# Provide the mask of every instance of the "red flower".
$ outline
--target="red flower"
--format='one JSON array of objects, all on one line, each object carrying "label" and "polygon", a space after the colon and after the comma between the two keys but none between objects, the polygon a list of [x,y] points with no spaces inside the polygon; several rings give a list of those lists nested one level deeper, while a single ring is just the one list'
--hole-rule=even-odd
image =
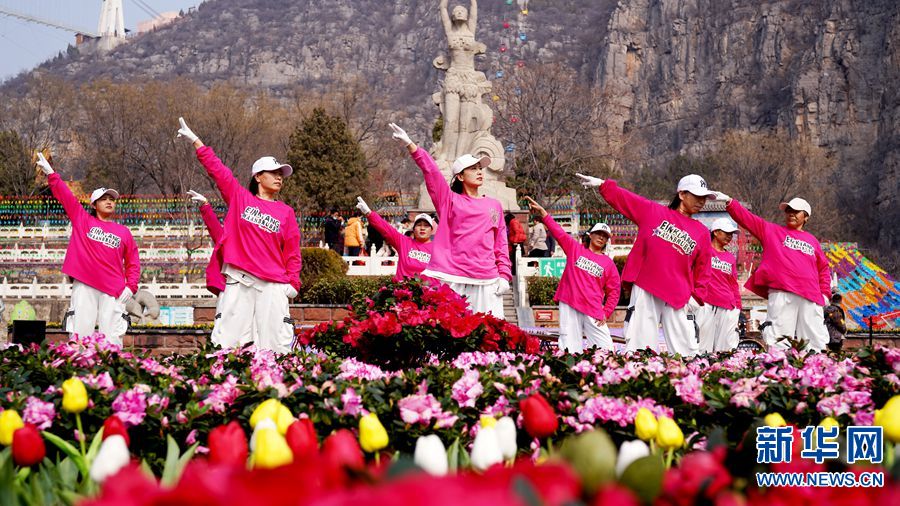
[{"label": "red flower", "polygon": [[610,483],[601,487],[598,491],[592,503],[593,506],[603,506],[607,505],[626,506],[640,506],[640,501],[630,489],[614,483]]},{"label": "red flower", "polygon": [[22,466],[30,466],[35,465],[42,461],[46,454],[46,450],[44,442],[37,428],[33,424],[27,423],[13,433],[12,450],[12,454],[15,464]]},{"label": "red flower", "polygon": [[249,450],[245,433],[239,424],[235,421],[231,421],[226,425],[219,426],[210,431],[208,439],[209,453],[209,462],[216,464],[222,464],[240,466],[245,465]]},{"label": "red flower", "polygon": [[661,504],[687,505],[697,503],[699,498],[714,499],[718,493],[726,489],[732,483],[732,477],[724,466],[725,448],[720,447],[711,452],[697,451],[686,454],[677,468],[673,468],[667,471],[663,479],[663,496],[661,500]]},{"label": "red flower", "polygon": [[289,426],[285,435],[286,440],[293,453],[295,459],[306,457],[318,451],[318,437],[312,422],[309,418],[300,418]]},{"label": "red flower", "polygon": [[104,440],[113,435],[119,435],[123,437],[127,446],[130,446],[130,439],[125,425],[117,415],[113,414],[104,421],[103,428],[103,434],[102,439]]},{"label": "red flower", "polygon": [[340,429],[324,440],[322,447],[322,454],[325,461],[337,467],[347,467],[357,469],[363,468],[365,463],[363,454],[358,442],[353,433],[346,429]]},{"label": "red flower", "polygon": [[391,336],[403,331],[396,314],[388,312],[383,314],[375,313],[370,313],[370,318],[369,320],[376,334],[386,336]]},{"label": "red flower", "polygon": [[520,407],[523,418],[524,426],[526,430],[532,437],[541,439],[552,436],[558,430],[558,418],[553,408],[541,394],[535,393],[520,402]]},{"label": "red flower", "polygon": [[470,314],[460,317],[455,317],[450,319],[445,326],[454,338],[462,338],[467,337],[481,325],[483,321],[483,315]]}]

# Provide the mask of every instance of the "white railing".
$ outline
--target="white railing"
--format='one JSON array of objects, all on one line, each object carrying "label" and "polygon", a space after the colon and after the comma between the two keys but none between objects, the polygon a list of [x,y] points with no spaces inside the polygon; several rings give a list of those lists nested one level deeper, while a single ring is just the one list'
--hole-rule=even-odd
[{"label": "white railing", "polygon": [[[71,236],[71,223],[64,226],[60,225],[28,226],[6,226],[0,227],[0,239],[35,238],[63,238]],[[181,237],[193,237],[203,229],[201,225],[193,223],[186,225],[147,225],[143,223],[136,225],[129,225],[129,229],[135,238],[156,237],[164,238]]]},{"label": "white railing", "polygon": [[[35,279],[30,283],[9,283],[5,277],[0,288],[0,298],[7,299],[67,299],[71,296],[72,286],[66,281],[58,283],[40,283]],[[151,283],[139,283],[139,289],[148,291],[158,299],[173,299],[177,298],[210,299],[216,298],[206,289],[204,282],[189,282],[185,279],[176,283],[159,283],[154,279]]]},{"label": "white railing", "polygon": [[[39,247],[20,247],[16,243],[12,248],[0,249],[0,263],[6,262],[15,263],[62,263],[65,257],[66,248],[48,248],[43,244]],[[142,262],[184,262],[190,260],[206,261],[210,258],[213,249],[209,247],[196,248],[192,250],[189,257],[188,252],[185,248],[173,247],[167,248],[150,247],[146,248],[139,248],[139,256]]]}]

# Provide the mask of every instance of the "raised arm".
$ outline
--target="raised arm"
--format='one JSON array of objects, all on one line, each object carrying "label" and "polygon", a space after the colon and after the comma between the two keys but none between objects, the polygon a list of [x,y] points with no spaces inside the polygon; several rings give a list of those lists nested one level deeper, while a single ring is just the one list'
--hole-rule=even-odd
[{"label": "raised arm", "polygon": [[741,205],[737,200],[731,198],[718,192],[717,199],[726,201],[726,210],[735,222],[742,227],[746,229],[753,235],[761,240],[765,234],[765,229],[769,223],[754,214]]},{"label": "raised arm", "polygon": [[472,34],[475,35],[477,23],[477,0],[471,0],[470,5],[468,23],[468,27]]},{"label": "raised arm", "polygon": [[357,206],[368,219],[370,223],[383,237],[387,243],[395,249],[399,251],[401,242],[405,239],[408,240],[410,239],[403,235],[387,222],[376,212],[372,211],[361,197],[358,197],[358,202]]},{"label": "raised arm", "polygon": [[529,209],[536,217],[542,221],[546,228],[548,233],[553,237],[563,250],[568,257],[571,254],[575,246],[580,246],[570,235],[565,232],[562,228],[549,214],[546,210],[530,197],[526,196],[526,200],[528,201]]},{"label": "raised arm", "polygon": [[230,205],[233,200],[240,191],[249,191],[243,188],[232,172],[216,155],[212,148],[205,146],[186,124],[183,118],[179,118],[180,126],[177,137],[183,137],[189,140],[196,150],[197,157],[206,170],[208,174],[214,181],[226,203]]},{"label": "raised arm", "polygon": [[445,33],[448,37],[451,33],[452,28],[452,24],[448,10],[448,0],[441,0],[439,9],[440,11],[441,21],[445,31]]},{"label": "raised arm", "polygon": [[645,217],[649,216],[652,208],[660,205],[619,186],[615,180],[607,180],[599,187],[599,192],[609,205],[613,207],[639,226],[643,222]]},{"label": "raised arm", "polygon": [[398,142],[404,145],[422,172],[425,180],[426,188],[433,202],[438,215],[441,220],[446,219],[446,211],[449,207],[451,190],[441,171],[428,153],[413,143],[405,131],[395,124],[391,122],[392,137]]},{"label": "raised arm", "polygon": [[200,207],[201,216],[206,227],[213,242],[213,243],[218,244],[221,240],[224,233],[224,229],[213,207],[207,202]]},{"label": "raised arm", "polygon": [[61,178],[52,168],[42,153],[39,152],[37,164],[42,171],[48,178],[48,183],[52,193],[56,199],[60,202],[69,218],[73,223],[82,220],[89,215],[81,204]]}]

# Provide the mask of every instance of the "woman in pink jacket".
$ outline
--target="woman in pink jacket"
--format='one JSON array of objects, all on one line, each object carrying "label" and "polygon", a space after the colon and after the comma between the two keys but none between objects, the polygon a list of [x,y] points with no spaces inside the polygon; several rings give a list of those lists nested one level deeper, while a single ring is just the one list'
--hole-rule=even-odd
[{"label": "woman in pink jacket", "polygon": [[724,248],[731,242],[738,228],[729,218],[719,218],[713,222],[710,228],[712,249],[711,266],[711,278],[707,290],[705,305],[696,309],[695,315],[699,330],[700,352],[728,351],[737,347],[739,337],[737,328],[741,307],[740,291],[737,276],[737,262],[735,256]]},{"label": "woman in pink jacket", "polygon": [[686,356],[695,355],[698,350],[695,326],[688,316],[686,306],[692,296],[702,305],[710,277],[711,249],[707,227],[691,217],[702,209],[708,199],[715,198],[703,178],[697,175],[684,176],[678,183],[676,196],[668,207],[658,204],[619,187],[614,181],[577,174],[585,187],[599,187],[600,193],[609,204],[637,225],[638,235],[622,272],[622,279],[633,283],[629,309],[630,316],[625,329],[626,351],[648,348],[656,349],[658,330],[661,323],[668,351]]},{"label": "woman in pink jacket", "polygon": [[750,212],[738,202],[725,194],[719,194],[719,198],[727,202],[726,210],[739,225],[745,228],[762,243],[763,252],[760,264],[744,286],[749,290],[768,300],[767,319],[763,332],[769,346],[788,347],[788,343],[783,337],[796,337],[808,341],[810,350],[823,351],[830,339],[824,323],[824,307],[830,302],[830,269],[826,258],[817,239],[803,229],[812,212],[808,202],[801,198],[794,198],[780,206],[785,215],[785,226],[768,222]]},{"label": "woman in pink jacket", "polygon": [[436,227],[432,217],[424,213],[416,215],[413,221],[412,238],[402,234],[376,212],[372,211],[368,205],[361,197],[357,197],[358,202],[356,206],[374,228],[384,237],[385,241],[398,252],[398,264],[393,280],[397,281],[417,276],[425,280],[432,280],[420,273],[428,267],[432,255],[434,243],[432,241],[433,232]]},{"label": "woman in pink jacket", "polygon": [[190,140],[197,151],[197,157],[219,189],[228,207],[225,219],[222,246],[223,273],[226,280],[220,303],[221,316],[216,323],[210,340],[224,347],[236,347],[252,342],[258,347],[282,353],[290,351],[294,334],[293,324],[289,311],[289,300],[297,296],[300,286],[299,273],[301,268],[300,235],[296,214],[290,206],[275,200],[282,186],[283,179],[293,173],[290,165],[280,164],[272,157],[263,157],[254,162],[248,188],[244,188],[210,148],[204,145],[187,126],[183,119],[179,118],[181,127],[177,134]]},{"label": "woman in pink jacket", "polygon": [[[191,200],[199,204],[199,210],[203,221],[206,227],[214,247],[208,264],[206,270],[206,285],[208,290],[220,300],[219,296],[225,289],[226,282],[224,274],[222,272],[222,238],[224,234],[224,229],[213,207],[203,195],[190,189],[187,193],[191,196]],[[220,313],[217,306],[216,319],[220,318]]]},{"label": "woman in pink jacket", "polygon": [[140,266],[138,249],[129,228],[112,221],[119,195],[115,189],[97,188],[90,196],[91,213],[86,212],[79,201],[40,152],[37,164],[47,176],[52,195],[60,202],[72,224],[72,233],[61,271],[73,279],[71,303],[64,320],[65,329],[73,335],[91,335],[96,325],[109,341],[120,345],[128,327],[128,318],[125,306],[137,291],[140,277]]},{"label": "woman in pink jacket", "polygon": [[587,248],[564,231],[547,212],[547,211],[530,197],[526,197],[529,203],[529,208],[547,228],[566,255],[566,265],[553,300],[559,302],[560,322],[559,349],[573,353],[581,353],[584,349],[583,336],[587,337],[589,346],[613,351],[613,344],[606,320],[614,311],[620,295],[620,278],[613,260],[603,252],[612,232],[606,224],[598,223],[590,231],[591,242]]},{"label": "woman in pink jacket", "polygon": [[501,202],[479,194],[483,181],[483,169],[491,160],[487,157],[477,158],[471,155],[462,155],[452,164],[452,184],[448,185],[443,175],[430,155],[411,141],[405,131],[391,122],[393,138],[405,146],[423,173],[426,186],[441,222],[434,239],[434,252],[423,274],[447,284],[457,293],[466,297],[473,311],[493,314],[496,318],[504,318],[502,295],[510,290],[511,268],[507,243],[507,233]]}]

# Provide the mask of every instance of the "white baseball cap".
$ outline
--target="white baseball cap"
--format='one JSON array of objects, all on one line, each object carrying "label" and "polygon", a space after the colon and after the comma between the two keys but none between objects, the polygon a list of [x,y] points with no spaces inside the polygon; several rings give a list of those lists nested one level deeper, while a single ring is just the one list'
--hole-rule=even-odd
[{"label": "white baseball cap", "polygon": [[119,193],[115,189],[101,188],[96,189],[91,193],[90,200],[90,204],[92,204],[99,199],[105,195],[110,195],[115,199],[119,199]]},{"label": "white baseball cap", "polygon": [[785,203],[781,203],[779,206],[782,211],[786,211],[786,208],[790,208],[799,211],[805,211],[809,217],[811,214],[811,206],[806,200],[801,198],[796,197]]},{"label": "white baseball cap", "polygon": [[252,168],[252,175],[266,171],[270,171],[281,170],[283,177],[287,177],[291,175],[293,171],[292,167],[287,164],[281,164],[272,156],[266,156],[260,158],[253,163]]},{"label": "white baseball cap", "polygon": [[713,231],[720,230],[724,232],[729,233],[738,232],[739,230],[737,226],[731,219],[722,217],[714,220],[710,226],[710,230]]},{"label": "white baseball cap", "polygon": [[699,197],[711,197],[714,201],[715,197],[714,192],[710,191],[705,180],[700,176],[695,174],[691,174],[681,178],[678,184],[677,189],[678,192],[687,191]]},{"label": "white baseball cap", "polygon": [[452,173],[454,176],[460,173],[464,170],[477,164],[482,168],[488,166],[491,162],[491,158],[485,155],[479,158],[469,154],[465,154],[455,160],[452,165]]},{"label": "white baseball cap", "polygon": [[589,233],[601,232],[606,234],[608,238],[612,235],[610,227],[604,223],[597,223],[590,229]]},{"label": "white baseball cap", "polygon": [[420,213],[414,217],[413,222],[413,227],[418,221],[422,220],[426,221],[434,230],[436,228],[436,224],[433,218],[429,214],[425,213]]}]

